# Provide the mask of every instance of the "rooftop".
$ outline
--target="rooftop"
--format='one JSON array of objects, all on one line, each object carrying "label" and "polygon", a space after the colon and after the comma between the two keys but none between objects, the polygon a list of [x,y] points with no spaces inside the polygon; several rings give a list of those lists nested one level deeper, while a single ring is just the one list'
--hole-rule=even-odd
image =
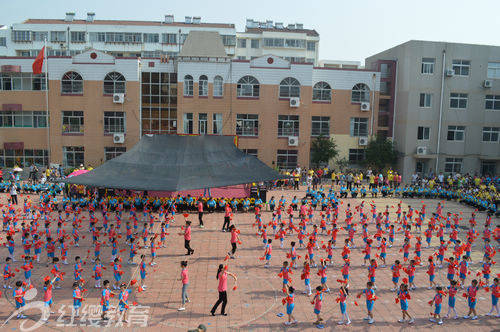
[{"label": "rooftop", "polygon": [[265,31],[268,32],[277,32],[296,33],[304,33],[309,36],[319,37],[319,34],[313,29],[296,29],[282,28],[278,28],[272,27],[274,28],[247,28],[246,27],[245,32],[250,33],[261,33]]},{"label": "rooftop", "polygon": [[179,55],[181,57],[227,57],[225,50],[222,40],[218,32],[212,31],[190,31],[186,39],[183,47]]}]

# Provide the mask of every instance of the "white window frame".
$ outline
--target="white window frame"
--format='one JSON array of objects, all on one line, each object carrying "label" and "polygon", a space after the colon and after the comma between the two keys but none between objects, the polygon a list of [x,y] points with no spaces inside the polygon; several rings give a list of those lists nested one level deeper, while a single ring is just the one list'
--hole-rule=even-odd
[{"label": "white window frame", "polygon": [[[368,136],[368,118],[360,117],[354,117],[350,119],[350,136],[353,137],[363,137]],[[366,127],[366,131],[362,129],[362,127]]]},{"label": "white window frame", "polygon": [[61,93],[64,94],[83,94],[83,80],[82,76],[78,73],[74,71],[69,71],[71,72],[66,72],[63,76],[61,80]]},{"label": "white window frame", "polygon": [[86,32],[84,31],[71,31],[70,34],[71,42],[74,43],[85,43],[86,41]]},{"label": "white window frame", "polygon": [[462,169],[463,162],[463,158],[446,158],[445,160],[444,167],[445,173],[450,173],[452,174],[457,173],[461,173]]},{"label": "white window frame", "polygon": [[207,135],[208,133],[208,114],[206,113],[199,113],[198,116],[198,131],[199,135]]},{"label": "white window frame", "polygon": [[[465,110],[467,109],[468,101],[468,94],[466,93],[456,93],[452,92],[451,94],[450,92],[450,100],[449,107],[450,109],[461,110]],[[464,101],[465,105],[463,108],[461,105]],[[453,106],[452,103],[456,103],[456,106]]]},{"label": "white window frame", "polygon": [[363,161],[365,160],[365,149],[349,149],[348,154],[348,163],[351,165],[358,165]]},{"label": "white window frame", "polygon": [[359,84],[354,85],[351,92],[351,102],[354,103],[369,102],[370,100],[370,89],[367,84],[361,83],[357,83]]},{"label": "white window frame", "polygon": [[[499,111],[500,109],[500,95],[486,95],[485,98],[485,109],[489,111]],[[490,104],[491,106],[487,105]]]},{"label": "white window frame", "polygon": [[454,71],[454,76],[461,76],[466,77],[470,75],[470,71],[471,65],[470,66],[471,61],[469,60],[464,60],[459,59],[455,60],[452,60],[452,68]]},{"label": "white window frame", "polygon": [[498,143],[500,138],[500,127],[483,127],[482,136],[482,142],[487,143]]},{"label": "white window frame", "polygon": [[104,77],[103,86],[103,88],[104,94],[125,93],[126,91],[126,80],[124,76],[120,73],[118,72],[110,72]]},{"label": "white window frame", "polygon": [[206,75],[202,75],[199,77],[198,90],[198,96],[203,97],[209,96],[208,95],[208,78]]},{"label": "white window frame", "polygon": [[125,133],[126,131],[126,113],[124,112],[109,111],[105,111],[103,115],[103,120],[104,134]]},{"label": "white window frame", "polygon": [[[430,140],[431,130],[431,128],[429,127],[418,126],[417,129],[417,140],[422,141],[426,141]],[[421,131],[423,132],[420,132]]]},{"label": "white window frame", "polygon": [[120,147],[115,146],[111,147],[105,147],[104,150],[104,160],[107,161],[115,158],[125,153],[126,153],[126,147]]},{"label": "white window frame", "polygon": [[[317,137],[322,136],[328,138],[330,137],[330,117],[328,116],[312,116],[311,131],[311,137]],[[320,128],[315,128],[314,124],[318,124]]]},{"label": "white window frame", "polygon": [[426,57],[422,58],[421,67],[421,74],[426,75],[432,75],[434,74],[435,66],[435,58],[424,58]]},{"label": "white window frame", "polygon": [[[448,126],[447,135],[447,141],[452,142],[463,142],[465,139],[465,126],[451,125]],[[453,136],[450,140],[450,134],[452,133]]]},{"label": "white window frame", "polygon": [[183,113],[183,133],[186,134],[193,134],[194,132],[194,118],[193,113]]},{"label": "white window frame", "polygon": [[84,134],[84,111],[62,111],[61,116],[62,122],[62,134]]},{"label": "white window frame", "polygon": [[331,94],[332,90],[330,85],[326,82],[322,81],[315,83],[313,87],[313,101],[327,102],[331,102]]},{"label": "white window frame", "polygon": [[220,76],[216,76],[214,77],[213,86],[213,96],[216,97],[223,97],[224,83],[223,78]]},{"label": "white window frame", "polygon": [[300,82],[296,79],[292,77],[287,77],[280,82],[279,91],[279,98],[290,99],[288,98],[296,97],[300,97]]},{"label": "white window frame", "polygon": [[260,95],[260,84],[258,80],[254,77],[249,75],[245,76],[244,76],[238,80],[237,87],[237,97],[245,97],[258,98]]},{"label": "white window frame", "polygon": [[300,124],[300,117],[297,115],[278,115],[278,137],[284,137],[299,136]]},{"label": "white window frame", "polygon": [[419,98],[419,107],[422,108],[432,108],[432,94],[430,93],[420,93]]},{"label": "white window frame", "polygon": [[159,43],[159,38],[160,38],[158,33],[143,33],[143,42],[146,43]]},{"label": "white window frame", "polygon": [[[276,165],[281,169],[286,169],[291,170],[297,168],[298,164],[298,150],[291,150],[279,149],[277,150],[276,161]],[[282,161],[284,157],[285,161],[284,163],[279,160],[281,159]]]},{"label": "white window frame", "polygon": [[214,113],[212,116],[212,134],[217,135],[222,135],[223,123],[223,117],[222,113]]},{"label": "white window frame", "polygon": [[487,74],[487,78],[490,79],[500,79],[500,62],[488,62]]},{"label": "white window frame", "polygon": [[239,38],[238,40],[237,38],[238,48],[246,48],[247,46],[247,40],[243,38]]},{"label": "white window frame", "polygon": [[[63,146],[63,166],[66,167],[75,167],[75,168],[80,166],[80,164],[84,164],[85,150],[83,146]],[[80,155],[81,153],[81,158],[77,158],[77,155]]]},{"label": "white window frame", "polygon": [[251,47],[252,49],[256,49],[260,48],[260,40],[258,39],[251,39]]},{"label": "white window frame", "polygon": [[259,137],[259,114],[236,114],[236,135],[246,137]]},{"label": "white window frame", "polygon": [[66,31],[50,31],[50,41],[55,43],[66,42],[67,40],[67,35]]},{"label": "white window frame", "polygon": [[316,42],[314,41],[307,41],[307,50],[310,51],[315,51],[316,49]]},{"label": "white window frame", "polygon": [[193,96],[194,90],[194,81],[192,76],[190,75],[185,75],[184,77],[183,92],[184,96]]}]

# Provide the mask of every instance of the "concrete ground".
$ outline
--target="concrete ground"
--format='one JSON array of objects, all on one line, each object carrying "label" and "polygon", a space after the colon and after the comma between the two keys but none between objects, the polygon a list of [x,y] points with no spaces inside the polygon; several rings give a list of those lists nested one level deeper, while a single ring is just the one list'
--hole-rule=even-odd
[{"label": "concrete ground", "polygon": [[[211,331],[285,331],[314,330],[319,329],[311,323],[316,319],[309,297],[302,293],[304,285],[300,278],[301,270],[297,269],[292,276],[292,285],[297,288],[294,315],[300,323],[291,327],[284,327],[285,317],[278,317],[287,312],[282,303],[282,283],[278,273],[292,240],[297,241],[296,234],[287,236],[284,249],[279,249],[279,241],[274,241],[271,268],[265,269],[259,257],[263,255],[262,243],[253,225],[254,213],[235,213],[234,223],[241,232],[241,242],[235,260],[223,261],[230,248],[230,234],[221,232],[223,213],[205,214],[205,228],[193,227],[192,246],[195,250],[194,256],[185,256],[182,236],[178,235],[185,218],[179,214],[169,230],[166,247],[158,249],[157,266],[153,267],[148,266],[147,291],[132,293],[130,302],[137,302],[137,306],[131,308],[129,323],[121,326],[114,320],[105,323],[96,319],[101,292],[93,287],[92,270],[93,265],[89,258],[85,261],[83,277],[88,281],[86,296],[80,319],[71,319],[73,260],[76,254],[86,258],[88,249],[93,249],[90,242],[90,235],[84,226],[80,232],[87,237],[81,240],[81,248],[71,247],[69,254],[69,265],[61,265],[66,274],[62,289],[53,290],[54,312],[47,324],[39,327],[40,310],[36,308],[27,310],[28,319],[13,319],[5,322],[16,308],[10,291],[4,290],[0,302],[0,330],[25,331],[31,327],[38,331],[93,331],[99,327],[108,331],[128,330],[135,331],[142,329],[140,320],[146,320],[147,329],[154,331],[186,331],[203,323]],[[396,322],[401,318],[400,306],[394,302],[395,294],[388,289],[392,287],[390,267],[396,258],[402,260],[402,255],[399,251],[402,243],[402,233],[396,234],[396,245],[388,250],[387,267],[377,269],[378,298],[374,307],[375,323],[369,326],[363,319],[366,315],[364,300],[356,298],[354,294],[361,290],[367,281],[367,268],[362,266],[362,242],[358,233],[355,240],[358,248],[351,250],[350,293],[347,304],[348,312],[352,321],[351,326],[338,326],[337,322],[340,318],[340,309],[335,300],[338,295],[336,279],[340,278],[341,248],[346,233],[342,230],[337,237],[337,248],[334,252],[334,266],[328,268],[328,281],[333,293],[323,295],[324,330],[366,330],[370,331],[403,330],[491,331],[500,328],[500,318],[483,316],[491,307],[491,293],[480,290],[477,308],[480,318],[476,321],[445,319],[441,327],[428,320],[431,309],[428,303],[436,292],[428,289],[427,265],[417,268],[416,277],[417,290],[411,292],[409,312],[416,320],[413,326]],[[238,276],[238,288],[233,291],[233,280],[229,278],[227,316],[211,316],[210,311],[218,296],[216,275],[217,265],[227,262],[229,271]],[[41,301],[43,295],[42,280],[52,269],[44,264],[35,264],[33,280],[36,291],[30,290],[26,296],[28,304]],[[185,311],[178,311],[181,299],[180,260],[189,260],[189,274],[190,280],[188,292],[190,300]],[[462,225],[467,227],[472,208],[446,200],[443,212],[462,213]],[[139,279],[137,267],[127,265],[128,247],[123,243],[124,233],[120,245],[122,251],[124,275],[121,280]],[[478,239],[472,253],[471,278],[481,269],[478,262],[482,256],[482,240]],[[403,209],[409,204],[418,209],[426,203],[428,217],[434,210],[439,200],[403,200]],[[395,207],[400,200],[395,198],[379,198],[373,201],[382,212],[386,205],[391,206],[391,220],[395,220]],[[112,269],[109,265],[111,247],[104,247],[101,251],[101,257],[107,269],[104,273],[104,279],[113,280]],[[275,191],[267,194],[278,198],[283,194],[289,203],[293,195],[304,196],[304,190],[298,191]],[[457,295],[457,311],[462,316],[466,314],[467,306],[461,290]],[[16,261],[12,268],[19,268],[22,251],[19,234],[16,234]],[[339,217],[344,217],[347,202],[353,207],[360,203],[362,199],[346,199],[341,206]],[[428,249],[423,246],[422,256],[425,260],[436,251],[437,241],[433,238],[433,247]],[[447,285],[446,268],[437,271],[437,283]],[[320,284],[315,268],[311,270],[311,283],[313,287]],[[482,232],[485,218],[485,213],[478,213],[478,230]],[[271,220],[271,212],[264,211],[262,218],[265,223]],[[0,248],[1,263],[8,253],[6,248]],[[447,298],[443,302],[443,315],[448,311]],[[0,193],[0,203],[5,205],[7,196]],[[197,215],[193,214],[188,217],[197,226]],[[494,265],[492,276],[500,272],[498,266]],[[317,254],[326,259],[326,252],[321,249]],[[298,255],[305,256],[305,249],[299,249]],[[371,235],[376,230],[371,223],[369,228]],[[461,229],[460,238],[464,239],[466,230]],[[326,243],[329,237],[325,235],[319,238]],[[116,305],[118,301],[116,297],[111,299],[111,304]],[[128,213],[124,213],[123,226],[128,217]],[[22,271],[16,275],[15,281],[22,276]],[[148,248],[140,251],[149,254]],[[38,197],[30,197],[35,203]],[[495,218],[493,226],[500,221]],[[67,232],[72,232],[68,223]],[[373,199],[367,199],[367,206]],[[356,214],[355,223],[360,220]],[[4,242],[5,233],[0,236]],[[374,247],[373,255],[378,252]]]}]

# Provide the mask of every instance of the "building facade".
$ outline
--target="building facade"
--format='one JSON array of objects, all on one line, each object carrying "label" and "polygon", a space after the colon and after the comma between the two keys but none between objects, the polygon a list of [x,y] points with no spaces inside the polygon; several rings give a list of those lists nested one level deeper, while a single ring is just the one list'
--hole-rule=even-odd
[{"label": "building facade", "polygon": [[[396,98],[391,100],[395,107],[394,118],[394,139],[397,149],[403,154],[398,168],[407,182],[415,172],[422,175],[463,173],[491,175],[498,174],[500,165],[500,47],[424,41],[410,41],[365,59],[367,68],[382,71],[381,91],[388,88],[383,83],[384,79],[394,86]],[[397,68],[392,72],[397,73],[392,80],[384,77],[384,70],[379,67],[384,63],[393,63]]]}]

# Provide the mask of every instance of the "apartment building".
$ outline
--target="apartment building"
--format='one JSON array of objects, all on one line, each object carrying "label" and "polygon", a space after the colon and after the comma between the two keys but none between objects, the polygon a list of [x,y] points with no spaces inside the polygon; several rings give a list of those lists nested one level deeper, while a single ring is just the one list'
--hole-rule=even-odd
[{"label": "apartment building", "polygon": [[[424,175],[441,173],[498,174],[500,157],[500,47],[493,46],[423,41],[409,41],[367,58],[365,64],[366,68],[382,71],[381,92],[395,90],[394,109],[394,139],[397,149],[403,153],[398,169],[402,172],[404,180],[408,181],[414,172]],[[388,70],[388,64],[392,69]]]},{"label": "apartment building", "polygon": [[320,38],[318,32],[312,29],[305,29],[302,23],[298,23],[285,25],[279,22],[273,23],[272,19],[264,22],[259,22],[252,19],[247,19],[244,32],[237,32],[237,39],[236,58],[239,60],[251,60],[261,56],[270,54],[282,57],[287,61],[302,63],[307,62],[318,66],[319,42]]}]

